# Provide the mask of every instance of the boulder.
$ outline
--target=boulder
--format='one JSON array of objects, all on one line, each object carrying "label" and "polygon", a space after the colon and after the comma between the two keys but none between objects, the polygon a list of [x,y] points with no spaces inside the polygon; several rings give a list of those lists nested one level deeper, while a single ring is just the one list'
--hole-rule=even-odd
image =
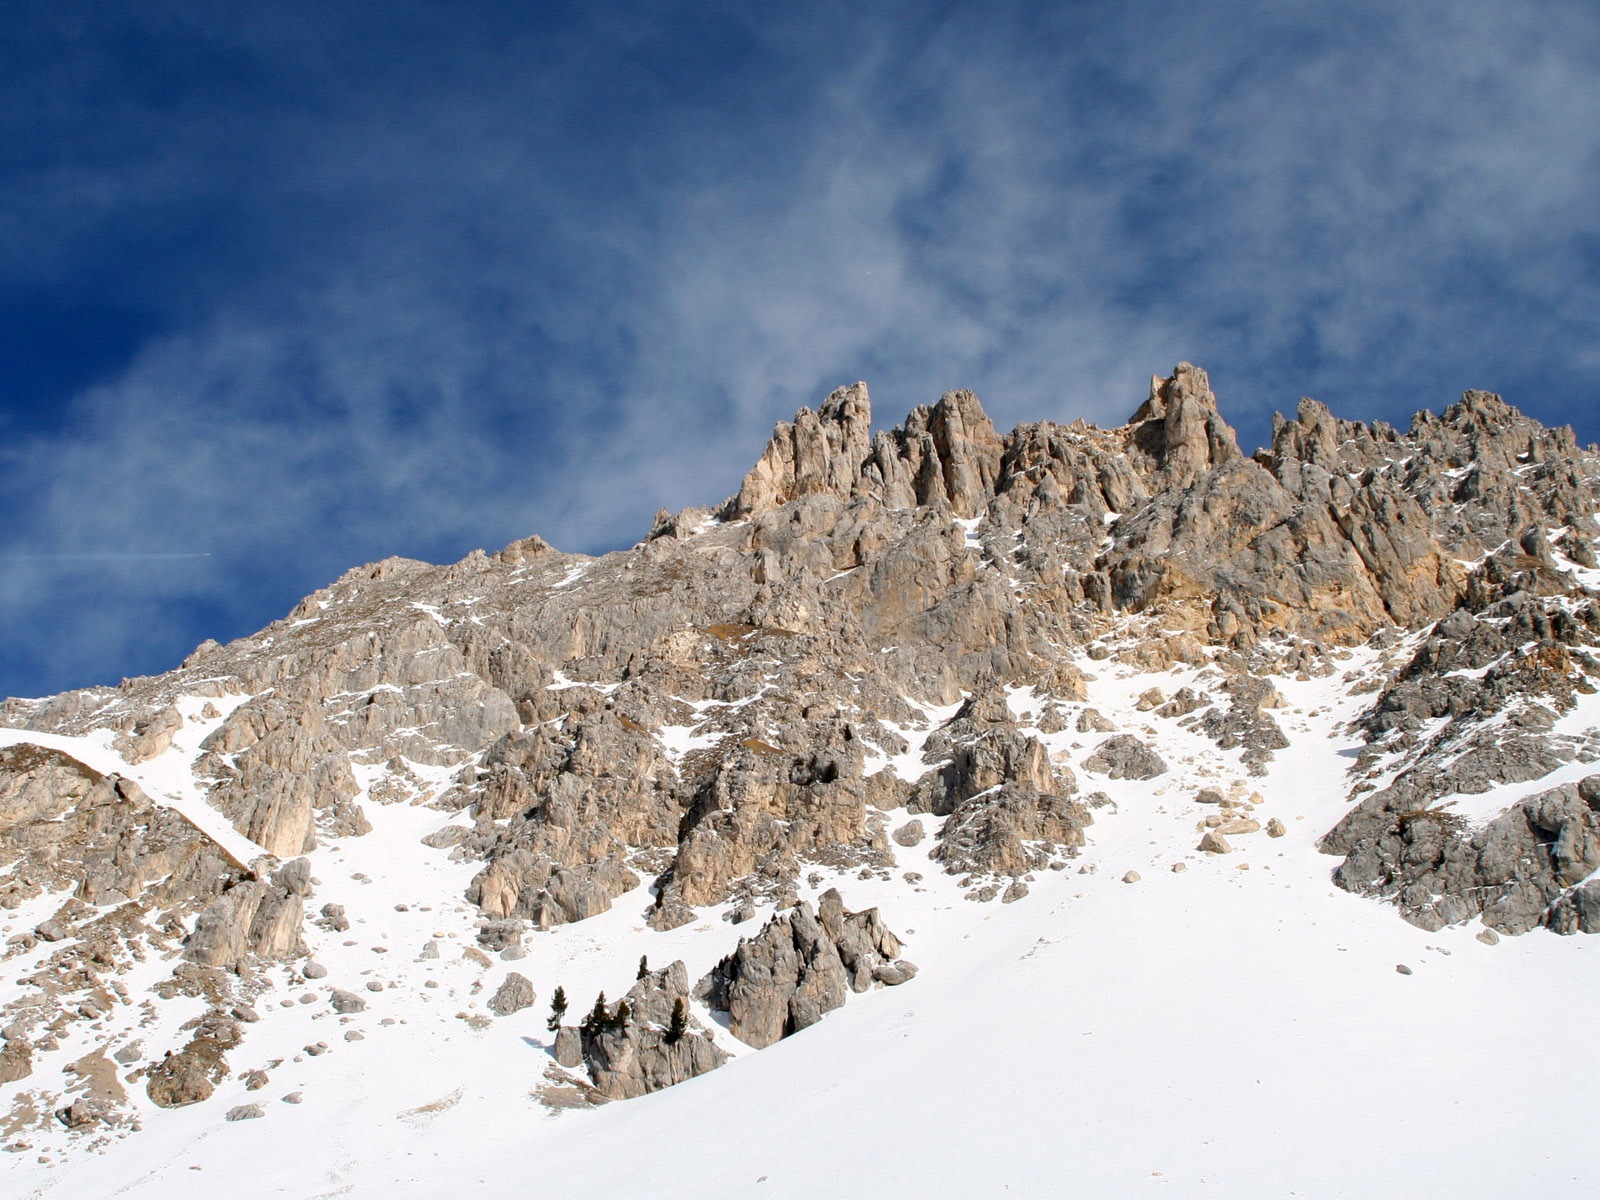
[{"label": "boulder", "polygon": [[516,972],[510,972],[501,983],[488,1004],[489,1010],[497,1016],[506,1016],[532,1006],[538,997],[532,984],[527,978]]},{"label": "boulder", "polygon": [[1116,779],[1149,780],[1165,773],[1168,769],[1164,760],[1150,747],[1132,735],[1120,734],[1104,740],[1084,762],[1085,769]]},{"label": "boulder", "polygon": [[557,1030],[552,1053],[559,1065],[568,1068],[575,1068],[582,1064],[583,1058],[582,1043],[579,1029],[575,1026],[562,1025]]},{"label": "boulder", "polygon": [[892,837],[896,844],[906,847],[913,847],[921,843],[925,836],[925,830],[921,821],[914,819],[903,824],[893,832]]},{"label": "boulder", "polygon": [[904,958],[891,963],[881,964],[873,969],[873,980],[888,986],[897,986],[915,977],[918,973],[918,967]]}]

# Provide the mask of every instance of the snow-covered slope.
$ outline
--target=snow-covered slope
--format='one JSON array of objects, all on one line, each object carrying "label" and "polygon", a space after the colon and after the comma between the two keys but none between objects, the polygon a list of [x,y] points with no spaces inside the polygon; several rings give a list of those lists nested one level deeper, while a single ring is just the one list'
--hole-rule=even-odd
[{"label": "snow-covered slope", "polygon": [[[1094,1195],[1387,1196],[1414,1190],[1468,1196],[1567,1194],[1600,1175],[1600,1146],[1588,1134],[1588,1099],[1600,1083],[1600,1042],[1580,1019],[1600,967],[1591,939],[1523,938],[1485,945],[1470,928],[1427,933],[1396,920],[1387,908],[1333,888],[1315,837],[1345,810],[1343,777],[1358,743],[1336,733],[1364,700],[1335,677],[1284,686],[1283,720],[1297,741],[1253,787],[1287,835],[1249,834],[1233,856],[1197,852],[1195,786],[1214,777],[1218,753],[1200,738],[1172,750],[1186,766],[1152,782],[1100,781],[1113,800],[1072,868],[1040,874],[1023,902],[973,905],[920,847],[900,850],[892,880],[826,875],[809,892],[837,884],[853,907],[879,903],[922,971],[909,985],[858,995],[821,1025],[672,1090],[599,1109],[553,1110],[537,1096],[549,1064],[546,1004],[473,1028],[504,967],[465,960],[474,914],[459,898],[467,870],[438,864],[417,839],[440,825],[439,813],[417,804],[373,808],[373,833],[312,854],[322,896],[347,905],[352,930],[318,937],[310,950],[335,978],[383,983],[356,1016],[294,1004],[307,986],[276,980],[241,1068],[262,1067],[272,1078],[259,1092],[231,1082],[214,1103],[163,1114],[141,1133],[81,1154],[40,1139],[5,1162],[9,1194],[53,1197],[254,1195],[523,1196],[531,1190],[601,1196],[1046,1195],[1077,1189]],[[619,995],[639,954],[707,969],[735,937],[717,913],[665,935],[647,929],[643,894],[623,897],[608,914],[533,937],[516,967],[548,994],[558,981],[580,1005],[598,989]],[[1092,694],[1106,716],[1135,725],[1134,696],[1184,679],[1181,671],[1107,678]],[[223,1109],[260,1101],[264,1119],[225,1123]],[[1072,736],[1059,749],[1080,761],[1093,739]],[[417,961],[430,941],[441,956]]]},{"label": "snow-covered slope", "polygon": [[[1142,1195],[1333,1196],[1573,1194],[1600,1182],[1586,1111],[1600,1076],[1600,1038],[1585,1022],[1600,929],[1599,457],[1480,392],[1406,433],[1339,421],[1310,401],[1254,459],[1239,452],[1200,371],[1183,364],[1118,431],[1031,424],[1002,437],[965,392],[874,436],[860,385],[782,425],[738,495],[714,512],[664,513],[638,547],[590,560],[530,540],[442,568],[397,559],[354,570],[254,637],[201,647],[173,673],[0,708],[0,1195],[33,1197],[594,1196]],[[570,1002],[559,1036],[548,1021],[557,987]]]}]

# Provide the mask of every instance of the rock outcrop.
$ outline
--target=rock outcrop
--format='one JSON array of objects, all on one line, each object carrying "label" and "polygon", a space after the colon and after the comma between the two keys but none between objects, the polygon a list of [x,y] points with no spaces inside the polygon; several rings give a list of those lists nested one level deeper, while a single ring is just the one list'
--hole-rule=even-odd
[{"label": "rock outcrop", "polygon": [[[174,672],[0,707],[0,912],[15,991],[1,997],[0,1081],[58,1073],[67,1031],[131,1029],[139,999],[119,992],[138,964],[163,963],[156,994],[204,1003],[204,1022],[145,1045],[140,1077],[158,1106],[197,1102],[223,1078],[223,1058],[249,1030],[301,1005],[360,1039],[360,1016],[394,981],[342,978],[323,946],[357,943],[365,877],[331,872],[338,855],[402,808],[438,817],[406,844],[462,879],[475,925],[457,959],[481,970],[527,955],[533,936],[631,904],[655,931],[694,925],[715,905],[735,924],[770,906],[780,914],[697,985],[743,1040],[762,1046],[809,1025],[852,992],[914,974],[876,914],[847,914],[834,891],[813,911],[796,900],[836,879],[955,886],[976,901],[1025,902],[1041,871],[1063,869],[1121,804],[1167,805],[1221,780],[1189,844],[1216,855],[1295,828],[1243,799],[1243,776],[1269,776],[1292,738],[1331,733],[1318,714],[1283,709],[1290,679],[1364,690],[1346,814],[1322,839],[1340,886],[1385,899],[1428,928],[1478,918],[1502,932],[1600,930],[1594,782],[1600,742],[1589,701],[1600,681],[1600,453],[1479,391],[1402,429],[1343,420],[1312,399],[1274,423],[1270,447],[1243,454],[1202,369],[1180,362],[1117,429],[1041,421],[998,432],[974,394],[955,390],[875,434],[866,386],[853,384],[779,426],[736,494],[719,506],[659,514],[641,543],[602,557],[564,554],[535,537],[443,567],[396,558],[351,570],[263,631],[225,646],[206,641]],[[687,982],[668,971],[556,1044],[563,1065],[585,1062],[603,1095],[636,1095],[715,1067],[721,1051],[691,1016]],[[74,1129],[104,1128],[110,1108],[56,1092],[40,1112],[69,1112]],[[520,1012],[539,977],[529,964],[486,1001],[490,1012]],[[433,969],[451,942],[430,926],[402,956]],[[292,965],[310,949],[335,969],[326,981]],[[319,896],[318,872],[355,892]],[[468,1007],[461,1017],[480,1033],[496,1023]],[[1080,799],[1079,776],[1106,788]],[[1132,697],[1115,680],[1142,672]]]},{"label": "rock outcrop", "polygon": [[866,384],[858,383],[832,392],[818,413],[802,408],[792,423],[779,422],[761,459],[746,476],[737,495],[728,504],[728,515],[738,517],[779,507],[809,494],[849,494],[854,488],[869,450],[871,411]]},{"label": "rock outcrop", "polygon": [[195,1022],[196,1031],[188,1043],[176,1053],[171,1052],[148,1069],[147,1094],[156,1105],[165,1108],[185,1107],[208,1099],[227,1075],[226,1052],[238,1043],[240,1035],[237,1023],[219,1014],[211,1013]]},{"label": "rock outcrop", "polygon": [[642,976],[616,1006],[591,1012],[579,1029],[580,1054],[595,1088],[608,1099],[632,1098],[686,1081],[721,1066],[728,1058],[704,1027],[688,1011],[689,981],[685,965],[679,960],[668,967]]},{"label": "rock outcrop", "polygon": [[[1550,555],[1529,554],[1522,541],[1540,550],[1544,543],[1531,534],[1486,556],[1473,572],[1462,605],[1432,628],[1362,719],[1367,745],[1356,767],[1363,778],[1392,780],[1367,794],[1322,840],[1322,849],[1343,857],[1334,879],[1350,890],[1394,900],[1408,920],[1430,929],[1479,917],[1493,929],[1517,934],[1543,924],[1567,933],[1584,928],[1575,915],[1584,901],[1570,892],[1589,873],[1580,866],[1592,856],[1593,803],[1600,802],[1600,775],[1549,790],[1536,784],[1559,769],[1600,758],[1593,731],[1557,732],[1556,723],[1596,690],[1594,647],[1600,643],[1600,610],[1591,594],[1576,599]],[[1455,811],[1461,802],[1506,787],[1520,789],[1499,814],[1477,823]],[[1482,414],[1485,402],[1480,400],[1468,412]]]},{"label": "rock outcrop", "polygon": [[[0,906],[11,907],[44,892],[69,889],[77,900],[88,905],[135,903],[145,906],[195,907],[245,875],[228,853],[172,809],[154,804],[136,782],[118,775],[103,775],[64,753],[25,743],[0,748],[0,852],[15,866],[0,882]],[[74,909],[59,917],[70,922]]]},{"label": "rock outcrop", "polygon": [[814,1024],[828,1012],[843,1005],[850,992],[863,992],[877,983],[899,983],[915,972],[908,964],[898,963],[901,942],[884,926],[876,908],[853,914],[845,910],[838,890],[831,889],[821,896],[815,913],[805,901],[785,913],[776,914],[756,937],[744,941],[696,985],[695,995],[713,1009],[728,1013],[730,1033],[759,1050]]},{"label": "rock outcrop", "polygon": [[930,736],[924,746],[924,758],[935,764],[918,782],[907,805],[910,810],[944,818],[933,857],[953,873],[1020,876],[1049,864],[1056,856],[1074,853],[1085,841],[1084,829],[1093,821],[1086,807],[1071,799],[1078,787],[1070,769],[1052,764],[1043,743],[1019,730],[1001,693],[991,687],[971,696],[950,720]]},{"label": "rock outcrop", "polygon": [[1600,865],[1600,774],[1519,800],[1505,812],[1477,828],[1445,807],[1422,807],[1349,820],[1340,829],[1340,841],[1352,839],[1334,879],[1348,889],[1394,899],[1410,921],[1430,930],[1480,917],[1486,925],[1503,933],[1520,934],[1546,923],[1562,932],[1588,931],[1591,894],[1580,887]]},{"label": "rock outcrop", "polygon": [[1085,768],[1113,779],[1149,780],[1167,772],[1167,764],[1155,750],[1132,735],[1119,734],[1104,740],[1085,761]]},{"label": "rock outcrop", "polygon": [[236,968],[251,955],[270,960],[294,957],[305,952],[301,936],[304,898],[310,890],[310,863],[302,857],[280,867],[265,878],[246,878],[231,886],[198,916],[194,931],[185,946],[185,957],[211,967]]}]

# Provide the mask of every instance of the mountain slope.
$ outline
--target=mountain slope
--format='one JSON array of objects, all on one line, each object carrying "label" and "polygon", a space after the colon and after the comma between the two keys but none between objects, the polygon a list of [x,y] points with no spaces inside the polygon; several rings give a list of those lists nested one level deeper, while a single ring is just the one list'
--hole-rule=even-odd
[{"label": "mountain slope", "polygon": [[[1600,707],[1594,687],[1600,456],[1481,392],[1403,432],[1338,420],[1309,400],[1254,458],[1241,453],[1200,370],[1181,363],[1120,430],[1036,423],[999,435],[971,393],[954,393],[876,436],[862,384],[781,425],[737,495],[716,510],[661,514],[644,543],[598,560],[558,553],[535,538],[443,568],[396,560],[352,571],[258,636],[200,648],[174,673],[5,707],[0,764],[0,902],[7,926],[1,1102],[18,1181],[52,1196],[198,1190],[238,1160],[252,1163],[249,1195],[368,1189],[419,1195],[464,1182],[507,1195],[529,1178],[604,1194],[851,1193],[906,1183],[947,1195],[1074,1182],[1117,1194],[1212,1183],[1230,1193],[1382,1194],[1413,1175],[1489,1194],[1514,1176],[1468,1128],[1488,1111],[1509,1137],[1571,1133],[1538,1180],[1594,1177],[1576,1126],[1584,1069],[1528,1058],[1544,1015],[1581,1002],[1589,940],[1494,935],[1600,930]],[[544,1022],[556,984],[571,1000],[565,1053]],[[602,1095],[637,1095],[705,1070],[706,1076],[590,1113]],[[714,982],[744,935],[742,983]],[[634,983],[638,958],[685,966]],[[735,1033],[796,1034],[758,1052]]]}]

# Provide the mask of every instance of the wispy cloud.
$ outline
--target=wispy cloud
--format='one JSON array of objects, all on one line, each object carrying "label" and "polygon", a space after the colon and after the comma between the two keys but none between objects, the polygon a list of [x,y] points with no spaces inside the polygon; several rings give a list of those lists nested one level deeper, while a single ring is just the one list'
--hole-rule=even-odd
[{"label": "wispy cloud", "polygon": [[[599,5],[562,15],[491,3],[393,14],[389,6],[256,6],[221,23],[184,4],[95,19],[56,8],[5,19],[20,35],[0,126],[0,280],[14,297],[45,296],[66,311],[109,298],[145,316],[132,352],[101,346],[98,383],[55,398],[47,420],[14,397],[1,458],[0,691],[42,690],[167,665],[201,638],[247,632],[353,563],[397,552],[442,559],[537,531],[568,548],[600,549],[635,539],[656,507],[713,502],[733,489],[773,423],[840,383],[866,377],[882,423],[954,386],[975,387],[998,419],[1125,419],[1150,375],[1185,357],[1207,365],[1244,440],[1260,440],[1269,411],[1314,393],[1347,414],[1399,420],[1468,386],[1499,387],[1526,409],[1600,437],[1587,390],[1600,311],[1600,247],[1590,209],[1599,189],[1600,19],[1583,4],[1125,5],[823,6],[801,17],[734,6]],[[193,547],[214,557],[187,562],[151,559]]]}]

